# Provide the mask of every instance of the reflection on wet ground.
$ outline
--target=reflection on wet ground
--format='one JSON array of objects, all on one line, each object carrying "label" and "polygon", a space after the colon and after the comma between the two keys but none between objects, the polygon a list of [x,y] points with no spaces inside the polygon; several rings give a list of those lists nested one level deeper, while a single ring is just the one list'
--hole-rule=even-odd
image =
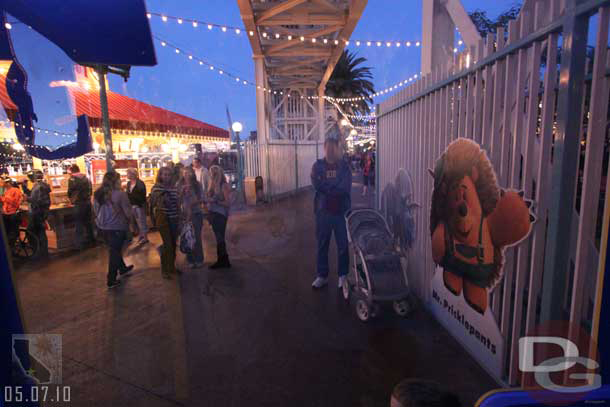
[{"label": "reflection on wet ground", "polygon": [[[366,325],[360,322],[336,289],[336,275],[331,275],[330,287],[314,293],[309,286],[314,276],[315,245],[311,192],[304,192],[297,196],[233,215],[229,223],[229,251],[234,267],[230,270],[186,270],[180,278],[168,281],[161,279],[156,249],[160,239],[156,233],[151,235],[151,245],[128,249],[126,262],[136,264],[135,272],[116,290],[109,292],[105,287],[106,254],[102,246],[58,257],[44,265],[24,265],[16,273],[23,311],[29,333],[47,332],[63,334],[64,384],[72,386],[72,406],[176,406],[388,406],[391,388],[404,377],[418,377],[437,380],[461,396],[466,405],[472,405],[479,395],[495,387],[494,383],[445,331],[421,308],[407,320],[398,320],[390,310]],[[215,259],[215,247],[211,243],[205,246],[206,264]],[[356,206],[365,206],[356,183],[353,194]],[[214,242],[211,230],[207,225],[204,230],[204,242]],[[336,267],[336,257],[331,253],[331,271]]]}]

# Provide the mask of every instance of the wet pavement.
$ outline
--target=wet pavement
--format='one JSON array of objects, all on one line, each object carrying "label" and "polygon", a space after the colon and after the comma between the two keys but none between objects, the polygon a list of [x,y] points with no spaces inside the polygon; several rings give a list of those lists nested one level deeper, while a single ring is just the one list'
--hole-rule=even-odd
[{"label": "wet pavement", "polygon": [[[27,264],[17,268],[16,277],[27,331],[31,333],[57,333],[63,335],[63,384],[71,386],[72,406],[328,406],[389,406],[389,396],[394,385],[405,377],[434,379],[461,396],[465,406],[472,405],[480,395],[497,386],[492,380],[432,318],[421,306],[409,319],[399,319],[388,310],[377,319],[365,324],[358,320],[352,307],[345,303],[336,287],[337,273],[331,273],[329,286],[317,292],[310,288],[315,268],[315,245],[311,190],[292,197],[237,213],[230,218],[227,236],[233,269],[220,271],[184,269],[182,276],[168,281],[161,278],[156,247],[160,241],[158,233],[151,233],[151,244],[127,249],[126,262],[136,266],[132,276],[124,278],[123,285],[109,292],[105,287],[106,251],[101,247],[55,256],[47,265]],[[216,260],[211,229],[206,225],[204,229],[206,263]],[[361,185],[354,183],[354,206],[365,206],[374,199],[360,197]],[[331,246],[331,270],[337,270],[334,242]]]}]

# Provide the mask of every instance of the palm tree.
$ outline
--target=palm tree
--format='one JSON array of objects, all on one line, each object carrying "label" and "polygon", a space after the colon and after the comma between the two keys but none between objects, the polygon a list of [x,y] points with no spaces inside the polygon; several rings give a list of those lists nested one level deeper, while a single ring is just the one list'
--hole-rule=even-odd
[{"label": "palm tree", "polygon": [[356,54],[346,50],[344,50],[326,86],[326,95],[331,97],[340,98],[365,97],[363,100],[346,103],[341,104],[343,112],[350,114],[370,114],[370,108],[368,103],[373,101],[372,94],[375,92],[373,83],[370,81],[373,77],[370,67],[358,66],[367,61],[366,58],[356,56]]}]

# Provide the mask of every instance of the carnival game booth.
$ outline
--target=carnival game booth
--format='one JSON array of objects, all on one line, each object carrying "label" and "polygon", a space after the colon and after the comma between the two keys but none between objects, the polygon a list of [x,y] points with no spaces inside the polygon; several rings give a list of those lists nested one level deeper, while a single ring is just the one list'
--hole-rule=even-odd
[{"label": "carnival game booth", "polygon": [[[137,168],[149,192],[152,187],[158,169],[171,162],[188,164],[195,154],[204,153],[219,154],[230,149],[228,131],[201,121],[107,90],[108,107],[115,162],[115,168],[122,176],[125,185],[127,168]],[[34,158],[32,166],[43,170],[46,180],[52,189],[51,197],[52,203],[49,219],[49,244],[51,248],[61,249],[72,246],[74,241],[74,222],[73,211],[67,193],[69,176],[68,169],[74,163],[78,164],[82,172],[87,174],[95,189],[101,182],[106,169],[104,136],[101,116],[99,82],[93,70],[76,65],[75,70],[76,82],[62,82],[59,86],[66,86],[72,110],[76,116],[87,115],[90,127],[94,151],[73,159],[41,160]],[[17,145],[10,111],[15,108],[6,92],[4,75],[0,70],[0,99],[10,119],[3,122],[5,138],[11,139]],[[16,179],[24,179],[25,173],[13,174]],[[74,136],[55,133],[59,136]]]}]

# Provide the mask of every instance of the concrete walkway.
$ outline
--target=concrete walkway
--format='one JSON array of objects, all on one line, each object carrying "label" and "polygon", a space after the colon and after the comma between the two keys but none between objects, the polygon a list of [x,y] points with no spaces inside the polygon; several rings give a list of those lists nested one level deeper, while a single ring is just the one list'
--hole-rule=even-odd
[{"label": "concrete walkway", "polygon": [[[497,386],[440,326],[421,308],[407,320],[399,320],[390,312],[367,324],[358,321],[352,308],[344,302],[336,286],[336,274],[331,274],[329,287],[316,293],[310,287],[315,268],[315,245],[312,206],[312,192],[308,191],[284,200],[235,214],[230,220],[228,233],[229,251],[234,267],[225,271],[187,270],[178,280],[162,280],[155,246],[159,243],[158,233],[151,234],[152,244],[127,250],[126,262],[137,265],[132,276],[124,279],[122,286],[109,292],[105,287],[106,250],[99,247],[54,258],[48,265],[24,265],[15,273],[28,333],[63,333],[63,383],[72,387],[72,406],[306,406],[389,406],[389,396],[394,385],[405,377],[433,378],[460,395],[466,406],[472,405],[479,395]],[[362,185],[354,184],[354,206],[367,206],[360,196]],[[215,248],[211,242],[205,249],[206,263],[215,258]],[[203,232],[205,243],[214,241],[208,225]],[[331,271],[336,269],[335,247],[331,244]]]}]

